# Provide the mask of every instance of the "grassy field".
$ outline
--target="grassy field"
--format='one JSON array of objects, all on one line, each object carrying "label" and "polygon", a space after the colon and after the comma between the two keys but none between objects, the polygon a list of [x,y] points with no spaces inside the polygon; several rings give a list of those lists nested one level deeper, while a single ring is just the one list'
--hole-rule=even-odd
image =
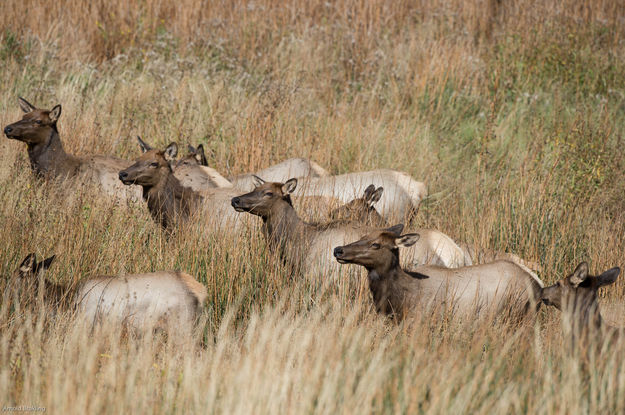
[{"label": "grassy field", "polygon": [[[20,119],[19,95],[40,107],[64,106],[58,129],[67,151],[78,155],[109,154],[132,160],[140,153],[133,136],[138,134],[155,145],[204,143],[210,165],[227,175],[251,171],[290,157],[309,157],[334,174],[385,167],[405,171],[428,185],[430,196],[421,206],[415,226],[439,229],[454,238],[488,249],[512,252],[542,265],[541,278],[548,284],[571,272],[580,261],[588,261],[593,274],[625,263],[625,6],[620,0],[506,1],[489,0],[375,1],[266,0],[221,2],[183,1],[69,1],[45,4],[32,0],[5,0],[0,3],[0,127]],[[562,337],[559,314],[544,306],[534,327],[525,327],[424,316],[397,324],[381,318],[373,310],[365,278],[334,283],[289,274],[267,250],[258,225],[241,237],[206,233],[193,224],[168,238],[152,221],[145,205],[118,206],[91,188],[67,189],[67,184],[44,183],[32,176],[24,144],[3,137],[0,141],[0,274],[0,407],[41,406],[51,413],[380,413],[623,413],[625,409],[625,344],[604,348],[583,365]],[[174,346],[154,337],[120,341],[118,332],[86,333],[74,325],[68,313],[55,314],[38,299],[15,298],[13,273],[29,251],[42,256],[58,255],[48,275],[53,280],[70,285],[91,276],[178,268],[196,276],[208,288],[209,300],[196,336]],[[617,326],[625,316],[625,285],[621,280],[601,294],[604,317]]]}]

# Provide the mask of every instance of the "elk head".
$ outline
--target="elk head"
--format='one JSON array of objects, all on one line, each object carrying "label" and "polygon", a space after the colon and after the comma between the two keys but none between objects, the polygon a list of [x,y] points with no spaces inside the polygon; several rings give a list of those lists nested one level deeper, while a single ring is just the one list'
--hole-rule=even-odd
[{"label": "elk head", "polygon": [[273,208],[282,201],[285,201],[292,206],[290,196],[296,188],[298,179],[292,178],[284,183],[266,182],[258,176],[254,176],[255,186],[254,190],[245,194],[231,199],[231,204],[234,209],[239,212],[247,212],[265,218],[269,215]]},{"label": "elk head", "polygon": [[56,130],[56,124],[61,114],[61,105],[57,105],[51,110],[38,109],[23,98],[19,97],[18,102],[24,114],[21,120],[9,125],[4,128],[4,132],[7,138],[22,141],[30,146],[34,146],[41,143],[45,143]]}]

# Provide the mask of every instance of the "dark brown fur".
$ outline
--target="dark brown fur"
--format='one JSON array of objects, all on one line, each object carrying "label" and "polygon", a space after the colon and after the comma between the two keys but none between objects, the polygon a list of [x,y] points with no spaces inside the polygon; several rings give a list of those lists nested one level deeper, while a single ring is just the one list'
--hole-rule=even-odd
[{"label": "dark brown fur", "polygon": [[43,287],[44,302],[55,308],[56,308],[66,301],[70,291],[67,287],[51,282],[45,277],[45,273],[55,259],[55,255],[40,262],[36,262],[36,255],[33,252],[25,257],[15,274],[18,282],[19,296],[27,301],[31,301],[35,298],[38,291],[40,280],[38,279],[42,277]]},{"label": "dark brown fur", "polygon": [[553,285],[542,289],[541,298],[546,305],[551,305],[566,314],[567,319],[571,324],[571,342],[575,348],[580,341],[587,342],[593,334],[599,334],[603,331],[608,331],[608,337],[617,334],[621,331],[605,324],[600,313],[598,299],[598,289],[603,286],[613,284],[620,273],[620,269],[615,267],[597,276],[588,275],[588,266],[587,262],[581,262],[572,274],[560,280]]},{"label": "dark brown fur", "polygon": [[351,244],[334,249],[334,255],[340,263],[352,263],[364,266],[368,273],[369,285],[373,301],[377,311],[382,314],[401,318],[410,306],[411,286],[415,278],[428,278],[420,274],[407,272],[400,268],[398,243],[407,246],[414,244],[419,239],[417,234],[400,235],[404,226],[400,224],[385,230],[379,231]]},{"label": "dark brown fur", "polygon": [[354,199],[347,203],[331,211],[330,216],[331,220],[336,220],[351,221],[377,227],[387,226],[386,222],[377,211],[374,206],[380,199],[383,191],[383,187],[376,188],[373,184],[367,187],[364,192],[363,197]]},{"label": "dark brown fur", "polygon": [[119,172],[119,178],[126,185],[136,184],[141,186],[143,190],[143,197],[147,202],[152,217],[165,228],[170,228],[179,220],[186,220],[202,201],[202,197],[189,188],[182,186],[173,173],[168,159],[174,151],[175,143],[171,143],[165,151],[149,150],[136,159],[133,165]]}]

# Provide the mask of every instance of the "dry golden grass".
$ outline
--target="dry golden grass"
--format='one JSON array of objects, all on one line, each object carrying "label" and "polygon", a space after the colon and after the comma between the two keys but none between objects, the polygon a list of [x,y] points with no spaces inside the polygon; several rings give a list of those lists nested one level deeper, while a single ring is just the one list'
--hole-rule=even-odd
[{"label": "dry golden grass", "polygon": [[[431,196],[421,207],[415,226],[431,227],[484,248],[514,252],[543,266],[542,278],[549,284],[586,259],[595,273],[623,263],[625,244],[623,153],[625,130],[625,7],[620,0],[543,2],[455,1],[262,1],[248,2],[154,1],[41,2],[6,0],[0,4],[0,127],[19,119],[18,94],[41,107],[64,106],[58,128],[67,151],[77,154],[110,154],[129,159],[138,155],[135,134],[163,148],[169,141],[205,145],[210,164],[226,174],[248,172],[294,156],[309,157],[333,173],[380,168],[400,169],[427,183]],[[404,412],[409,413],[622,413],[625,405],[625,346],[618,344],[592,355],[588,366],[582,363],[562,339],[557,311],[543,307],[535,327],[511,327],[495,323],[424,317],[396,325],[373,313],[365,278],[331,283],[319,278],[288,275],[278,259],[268,253],[257,226],[241,237],[207,233],[192,225],[168,237],[153,223],[144,205],[118,206],[91,188],[70,189],[68,183],[44,183],[32,177],[23,143],[2,139],[0,175],[0,264],[2,300],[0,307],[0,406],[34,405],[55,413],[109,412],[332,413]],[[89,333],[74,325],[70,313],[57,314],[37,301],[15,301],[13,272],[27,253],[35,251],[40,256],[58,254],[48,277],[71,286],[87,276],[181,269],[194,275],[209,288],[209,301],[196,335],[180,347],[157,338],[121,339],[116,331]],[[602,294],[610,322],[623,322],[624,283],[619,281]]]}]

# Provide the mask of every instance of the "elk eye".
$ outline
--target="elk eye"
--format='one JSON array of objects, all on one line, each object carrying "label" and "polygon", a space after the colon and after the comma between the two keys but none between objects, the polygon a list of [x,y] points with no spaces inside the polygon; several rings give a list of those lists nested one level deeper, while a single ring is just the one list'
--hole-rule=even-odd
[{"label": "elk eye", "polygon": [[263,195],[266,197],[273,197],[274,193],[273,195],[273,192],[267,192]]},{"label": "elk eye", "polygon": [[159,166],[158,162],[152,162],[150,165],[150,166],[155,168]]},{"label": "elk eye", "polygon": [[42,121],[40,120],[36,120],[35,123],[39,125],[43,124],[42,123]]},{"label": "elk eye", "polygon": [[371,248],[374,249],[380,249],[380,247],[381,247],[379,243],[373,243],[372,245],[371,243]]}]

